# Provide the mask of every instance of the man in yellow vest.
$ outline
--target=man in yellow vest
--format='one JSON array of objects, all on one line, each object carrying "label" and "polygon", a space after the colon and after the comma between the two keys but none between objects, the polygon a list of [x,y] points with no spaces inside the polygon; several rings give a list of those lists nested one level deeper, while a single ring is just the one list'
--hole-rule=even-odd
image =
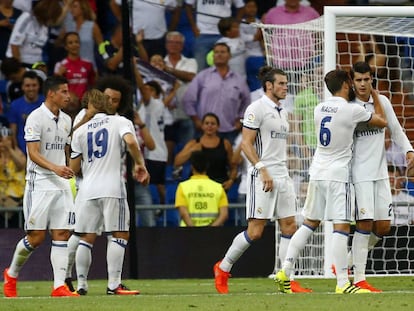
[{"label": "man in yellow vest", "polygon": [[176,193],[175,207],[178,208],[181,218],[180,226],[194,227],[201,226],[222,226],[228,217],[228,201],[227,196],[221,184],[212,180],[206,175],[207,167],[207,156],[201,151],[194,151],[191,156],[190,160],[193,174],[189,180],[179,183]]}]

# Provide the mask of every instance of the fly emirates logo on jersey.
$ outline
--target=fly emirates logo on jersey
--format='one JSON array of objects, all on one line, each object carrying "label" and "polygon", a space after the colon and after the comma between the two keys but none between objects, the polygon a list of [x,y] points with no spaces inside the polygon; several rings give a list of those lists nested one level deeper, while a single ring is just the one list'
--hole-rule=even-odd
[{"label": "fly emirates logo on jersey", "polygon": [[279,131],[275,130],[270,131],[270,135],[272,139],[281,139],[286,140],[287,138],[287,127],[283,126],[281,126]]},{"label": "fly emirates logo on jersey", "polygon": [[54,138],[54,142],[46,142],[45,146],[46,150],[64,150],[66,144],[63,138],[64,137],[56,136]]},{"label": "fly emirates logo on jersey", "polygon": [[355,135],[356,137],[360,137],[371,136],[381,134],[385,131],[384,130],[383,128],[377,128],[368,126],[370,125],[364,124],[359,124],[356,129],[355,131]]}]

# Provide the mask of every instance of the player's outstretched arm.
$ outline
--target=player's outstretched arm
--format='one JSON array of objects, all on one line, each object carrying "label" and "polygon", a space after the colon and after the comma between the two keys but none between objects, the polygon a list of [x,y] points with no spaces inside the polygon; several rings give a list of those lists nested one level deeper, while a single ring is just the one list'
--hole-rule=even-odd
[{"label": "player's outstretched arm", "polygon": [[148,172],[145,166],[145,163],[137,141],[135,136],[130,133],[126,133],[123,137],[128,149],[128,151],[133,159],[135,164],[133,174],[134,178],[138,181],[144,185],[146,185],[149,183],[150,177]]}]

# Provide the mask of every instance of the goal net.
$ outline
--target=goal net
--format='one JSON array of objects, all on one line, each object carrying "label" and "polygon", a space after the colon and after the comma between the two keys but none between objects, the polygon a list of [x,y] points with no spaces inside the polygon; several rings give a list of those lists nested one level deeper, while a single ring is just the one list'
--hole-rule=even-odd
[{"label": "goal net", "polygon": [[[414,142],[414,92],[413,87],[414,69],[414,19],[402,16],[414,16],[413,7],[325,7],[325,15],[317,19],[305,23],[289,25],[256,25],[261,29],[264,38],[267,64],[287,71],[290,87],[285,104],[291,115],[291,139],[289,143],[289,165],[290,173],[294,181],[299,200],[298,205],[298,223],[302,220],[300,214],[305,199],[308,179],[308,170],[316,144],[313,121],[313,107],[330,94],[325,89],[323,79],[324,73],[336,68],[349,70],[356,61],[366,61],[372,66],[376,88],[390,99],[399,120],[411,142]],[[367,274],[414,274],[414,196],[408,195],[410,181],[404,176],[405,156],[392,141],[387,140],[387,158],[398,170],[392,181],[395,217],[390,235],[384,238],[369,254],[367,266]],[[329,257],[331,224],[325,223],[325,228],[319,229],[313,236],[300,256],[296,268],[299,275],[316,275],[331,276],[331,258]],[[276,261],[276,268],[281,264]]]}]

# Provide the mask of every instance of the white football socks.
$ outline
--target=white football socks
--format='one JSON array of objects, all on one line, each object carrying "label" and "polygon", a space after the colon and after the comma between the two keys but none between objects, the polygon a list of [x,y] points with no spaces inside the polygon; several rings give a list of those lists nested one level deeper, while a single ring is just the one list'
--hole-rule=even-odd
[{"label": "white football socks", "polygon": [[352,242],[352,253],[353,261],[354,283],[357,283],[366,279],[365,272],[367,260],[368,252],[368,245],[370,237],[370,232],[365,232],[355,231]]},{"label": "white football socks", "polygon": [[341,232],[334,231],[332,237],[332,255],[333,263],[335,266],[336,270],[337,286],[343,288],[349,281],[348,274],[347,255],[348,251],[347,249],[347,245],[349,234]]},{"label": "white football socks", "polygon": [[91,252],[93,245],[85,241],[81,240],[79,242],[78,248],[76,252],[76,261],[77,283],[77,289],[83,289],[88,290],[88,286],[87,282],[88,274],[92,259],[92,255]]},{"label": "white football socks", "polygon": [[220,269],[226,272],[230,272],[231,269],[234,264],[241,256],[250,246],[252,242],[248,237],[247,235],[247,231],[242,231],[244,232],[241,232],[234,238],[232,243],[225,255],[220,265]]},{"label": "white football socks", "polygon": [[107,258],[108,280],[108,288],[112,290],[117,288],[121,283],[122,270],[124,259],[125,250],[127,246],[128,241],[124,239],[112,237],[111,241],[108,245],[107,252]]},{"label": "white football socks", "polygon": [[303,224],[295,233],[290,240],[289,244],[284,261],[283,260],[282,268],[287,276],[289,276],[292,274],[296,260],[299,254],[304,248],[309,238],[314,232],[311,228]]},{"label": "white football socks", "polygon": [[27,237],[24,237],[17,243],[13,257],[8,271],[8,275],[12,277],[17,278],[20,271],[23,266],[30,256],[34,250],[34,249],[30,244],[27,239]]},{"label": "white football socks", "polygon": [[55,289],[63,285],[64,285],[64,281],[66,276],[66,271],[68,263],[67,245],[67,241],[52,241],[51,251],[50,254],[50,258],[53,270],[54,278],[54,287]]},{"label": "white football socks", "polygon": [[72,234],[67,243],[68,253],[68,265],[66,273],[66,278],[71,278],[72,276],[73,267],[75,262],[76,255],[76,251],[78,247],[80,239],[80,236],[73,234]]}]

